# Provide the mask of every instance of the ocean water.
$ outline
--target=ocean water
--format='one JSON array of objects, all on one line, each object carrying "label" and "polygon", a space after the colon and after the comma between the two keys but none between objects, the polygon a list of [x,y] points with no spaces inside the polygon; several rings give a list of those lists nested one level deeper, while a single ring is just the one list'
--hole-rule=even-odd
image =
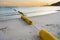
[{"label": "ocean water", "polygon": [[[35,7],[15,7],[17,6],[13,7],[12,6],[10,7],[0,7],[0,19],[6,19],[8,17],[14,18],[19,17],[20,14],[17,12],[18,11],[20,11],[27,15],[28,16],[27,14],[29,14],[30,17],[30,14],[34,14],[33,15],[38,13],[41,14],[43,14],[40,12],[48,12],[53,11],[60,10],[60,6],[47,6]],[[15,9],[18,10],[16,11],[13,10]]]}]

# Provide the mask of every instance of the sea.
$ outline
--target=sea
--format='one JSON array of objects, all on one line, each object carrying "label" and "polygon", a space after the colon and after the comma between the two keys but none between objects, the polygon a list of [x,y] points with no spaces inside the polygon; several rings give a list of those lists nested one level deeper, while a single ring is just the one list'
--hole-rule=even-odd
[{"label": "sea", "polygon": [[26,7],[22,6],[24,7],[20,6],[21,7],[15,6],[7,6],[3,7],[0,7],[0,20],[2,20],[12,18],[18,18],[20,14],[19,15],[18,11],[22,12],[27,15],[28,13],[29,15],[33,13],[34,16],[35,12],[37,14],[38,13],[43,14],[40,12],[46,12],[55,11],[59,10],[58,11],[60,10],[60,6],[30,6],[28,7],[24,6]]}]

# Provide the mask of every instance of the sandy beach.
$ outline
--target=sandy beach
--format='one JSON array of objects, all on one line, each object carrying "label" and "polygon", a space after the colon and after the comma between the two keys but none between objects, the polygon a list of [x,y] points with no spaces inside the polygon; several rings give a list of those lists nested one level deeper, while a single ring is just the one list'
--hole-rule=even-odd
[{"label": "sandy beach", "polygon": [[[58,38],[58,40],[60,40],[60,11],[54,12],[53,13],[47,14],[46,15],[38,15],[38,16],[33,16],[33,17],[30,17],[30,14],[29,17],[33,21],[33,24],[31,25],[26,24],[21,18],[15,18],[10,20],[4,20],[4,21],[0,21],[0,29],[2,28],[6,28],[4,30],[0,30],[0,40],[42,40],[39,38],[38,33],[39,32],[38,30],[45,29],[52,33],[55,36]],[[38,28],[38,30],[36,28]],[[27,16],[28,17],[28,15]],[[33,25],[35,25],[33,26]],[[35,27],[37,27],[35,28]]]}]

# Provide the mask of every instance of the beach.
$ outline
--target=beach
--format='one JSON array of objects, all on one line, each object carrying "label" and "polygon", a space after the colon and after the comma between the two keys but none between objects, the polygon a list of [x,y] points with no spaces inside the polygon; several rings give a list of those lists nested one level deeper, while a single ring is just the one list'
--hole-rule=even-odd
[{"label": "beach", "polygon": [[[17,8],[15,7],[15,8],[10,8],[10,9],[8,8],[7,10],[4,11],[4,9],[0,9],[0,13],[1,15],[0,15],[0,28],[6,28],[4,30],[0,30],[0,40],[41,40],[41,38],[38,36],[38,32],[40,32],[38,30],[45,29],[52,33],[55,37],[57,37],[58,40],[60,40],[60,11],[56,11],[56,10],[60,10],[60,7],[58,6],[57,7],[31,7],[31,8],[27,7],[26,8],[24,7],[24,8],[21,8],[19,7],[19,8]],[[19,10],[21,11],[24,12],[25,15],[26,15],[26,17],[30,18],[32,20],[33,24],[31,25],[26,24],[20,17],[22,16],[18,12],[13,10],[13,9],[15,9],[19,11]],[[7,14],[5,14],[5,11]],[[9,11],[9,10],[11,10]],[[2,13],[4,13],[2,14]],[[10,14],[10,13],[12,13]],[[35,25],[33,26],[33,25]],[[37,27],[35,28],[35,27]],[[36,28],[38,28],[36,29]],[[8,9],[9,9],[9,10]],[[4,11],[4,12],[3,11]],[[13,14],[13,15],[12,14]],[[38,30],[37,29],[38,29]]]}]

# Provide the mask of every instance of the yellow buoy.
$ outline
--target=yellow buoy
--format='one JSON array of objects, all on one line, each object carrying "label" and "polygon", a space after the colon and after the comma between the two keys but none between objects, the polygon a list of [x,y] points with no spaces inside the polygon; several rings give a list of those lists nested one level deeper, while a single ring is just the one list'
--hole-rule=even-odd
[{"label": "yellow buoy", "polygon": [[39,35],[42,40],[57,40],[57,38],[51,34],[51,33],[44,29],[43,28],[40,32],[39,30]]},{"label": "yellow buoy", "polygon": [[21,15],[21,19],[23,19],[27,24],[31,25],[32,23],[32,21],[30,19],[23,15]]}]

